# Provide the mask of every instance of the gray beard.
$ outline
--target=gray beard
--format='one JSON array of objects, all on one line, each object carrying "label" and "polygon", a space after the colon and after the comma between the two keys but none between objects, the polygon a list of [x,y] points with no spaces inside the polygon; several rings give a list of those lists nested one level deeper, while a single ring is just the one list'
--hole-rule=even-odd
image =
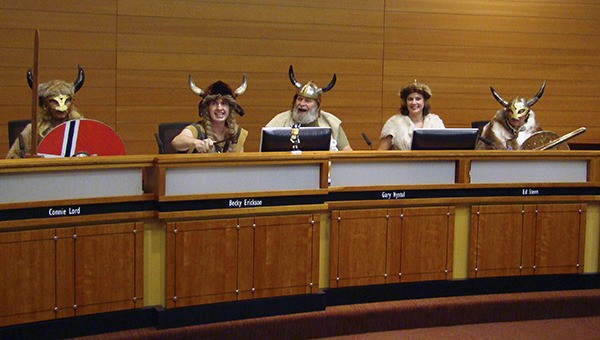
[{"label": "gray beard", "polygon": [[316,107],[310,110],[303,115],[300,114],[297,107],[294,107],[292,111],[292,117],[295,122],[302,125],[307,125],[317,120],[318,116],[319,109],[320,108]]}]

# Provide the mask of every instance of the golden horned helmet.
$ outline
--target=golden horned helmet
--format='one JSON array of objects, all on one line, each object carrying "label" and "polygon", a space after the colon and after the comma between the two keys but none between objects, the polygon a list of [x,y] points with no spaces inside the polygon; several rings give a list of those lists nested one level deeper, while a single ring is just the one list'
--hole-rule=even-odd
[{"label": "golden horned helmet", "polygon": [[491,91],[495,99],[506,109],[507,117],[509,119],[518,119],[529,114],[531,106],[532,106],[540,99],[544,92],[545,88],[546,82],[544,81],[540,89],[536,95],[532,99],[527,100],[522,97],[516,96],[512,101],[508,102],[501,97],[494,89],[491,85],[490,87]]}]

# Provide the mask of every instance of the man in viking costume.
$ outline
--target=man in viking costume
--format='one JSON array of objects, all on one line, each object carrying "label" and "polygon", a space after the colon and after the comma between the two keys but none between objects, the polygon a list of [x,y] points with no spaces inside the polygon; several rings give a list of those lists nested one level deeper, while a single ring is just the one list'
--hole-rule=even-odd
[{"label": "man in viking costume", "polygon": [[332,114],[328,112],[321,110],[321,95],[326,92],[332,89],[336,81],[335,73],[330,83],[325,88],[319,88],[316,84],[310,81],[304,85],[296,81],[292,65],[290,65],[289,72],[289,76],[291,83],[296,87],[297,92],[293,98],[291,109],[276,115],[265,127],[290,127],[298,123],[302,127],[331,127],[332,131],[332,142],[330,148],[333,151],[341,150],[346,151],[352,149],[341,125],[342,121]]},{"label": "man in viking costume", "polygon": [[536,121],[535,114],[530,108],[542,97],[546,85],[545,81],[536,95],[532,98],[527,100],[522,97],[517,97],[509,102],[505,100],[490,86],[491,91],[495,99],[503,106],[488,124],[484,126],[481,134],[481,138],[477,145],[477,149],[484,150],[516,150],[520,148],[524,141],[528,139],[532,134],[542,130]]},{"label": "man in viking costume", "polygon": [[244,73],[241,86],[234,91],[225,83],[220,80],[210,85],[204,90],[197,86],[190,75],[188,80],[190,88],[193,92],[202,98],[198,105],[200,120],[196,123],[189,125],[178,135],[172,140],[171,145],[180,152],[197,153],[207,153],[243,152],[243,148],[248,132],[236,123],[236,113],[241,116],[245,114],[241,106],[237,103],[236,98],[245,92],[247,85],[246,77]]},{"label": "man in viking costume", "polygon": [[[68,83],[62,80],[52,80],[38,85],[38,105],[41,110],[37,117],[38,144],[51,130],[62,123],[70,120],[82,118],[74,104],[74,95],[83,85],[85,77],[83,68],[79,66],[77,79],[72,83]],[[24,129],[19,137],[15,140],[8,153],[7,158],[20,158],[31,154],[32,146],[32,127],[29,123]],[[30,89],[33,85],[33,77],[30,69],[27,73],[27,79]]]}]

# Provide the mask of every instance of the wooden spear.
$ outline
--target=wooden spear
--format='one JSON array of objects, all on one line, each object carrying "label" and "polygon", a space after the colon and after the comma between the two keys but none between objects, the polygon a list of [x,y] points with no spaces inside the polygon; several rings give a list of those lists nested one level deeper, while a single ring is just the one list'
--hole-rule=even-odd
[{"label": "wooden spear", "polygon": [[37,119],[38,95],[38,64],[39,42],[39,29],[36,29],[34,39],[34,43],[32,75],[32,101],[31,124],[31,155],[33,156],[37,155],[38,134]]}]

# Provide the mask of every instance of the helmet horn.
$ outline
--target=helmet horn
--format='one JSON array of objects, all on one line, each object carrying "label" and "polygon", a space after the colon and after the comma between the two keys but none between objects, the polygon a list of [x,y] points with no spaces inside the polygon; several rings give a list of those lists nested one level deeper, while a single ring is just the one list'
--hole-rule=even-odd
[{"label": "helmet horn", "polygon": [[527,106],[530,107],[532,106],[540,99],[544,92],[546,84],[546,82],[544,81],[540,89],[536,95],[532,98],[527,101]]},{"label": "helmet horn", "polygon": [[201,97],[205,96],[204,95],[204,91],[194,83],[193,79],[191,74],[189,74],[188,80],[190,89],[196,94]]},{"label": "helmet horn", "polygon": [[244,93],[247,87],[247,80],[246,75],[244,72],[242,80],[242,84],[235,90],[234,95],[236,97]]},{"label": "helmet horn", "polygon": [[290,65],[289,70],[289,78],[293,86],[294,85],[299,91],[302,87],[302,84],[298,82],[295,78],[293,67],[294,66]]},{"label": "helmet horn", "polygon": [[321,93],[324,93],[332,89],[336,83],[336,74],[334,74],[331,81],[330,82],[326,87],[319,89],[320,94]]},{"label": "helmet horn", "polygon": [[[85,74],[83,69],[80,64],[79,66],[78,64],[78,74],[76,79],[73,83],[74,88],[74,92],[76,92],[83,86],[85,78]],[[34,87],[33,86],[33,77],[31,68],[30,67],[27,71],[27,81],[30,88]]]},{"label": "helmet horn", "polygon": [[506,100],[502,99],[502,97],[496,92],[492,86],[490,86],[490,89],[494,97],[503,107],[507,107],[509,104]]},{"label": "helmet horn", "polygon": [[80,64],[79,66],[78,64],[78,74],[76,79],[73,84],[74,88],[74,92],[76,92],[83,86],[85,78],[85,74],[83,69]]}]

